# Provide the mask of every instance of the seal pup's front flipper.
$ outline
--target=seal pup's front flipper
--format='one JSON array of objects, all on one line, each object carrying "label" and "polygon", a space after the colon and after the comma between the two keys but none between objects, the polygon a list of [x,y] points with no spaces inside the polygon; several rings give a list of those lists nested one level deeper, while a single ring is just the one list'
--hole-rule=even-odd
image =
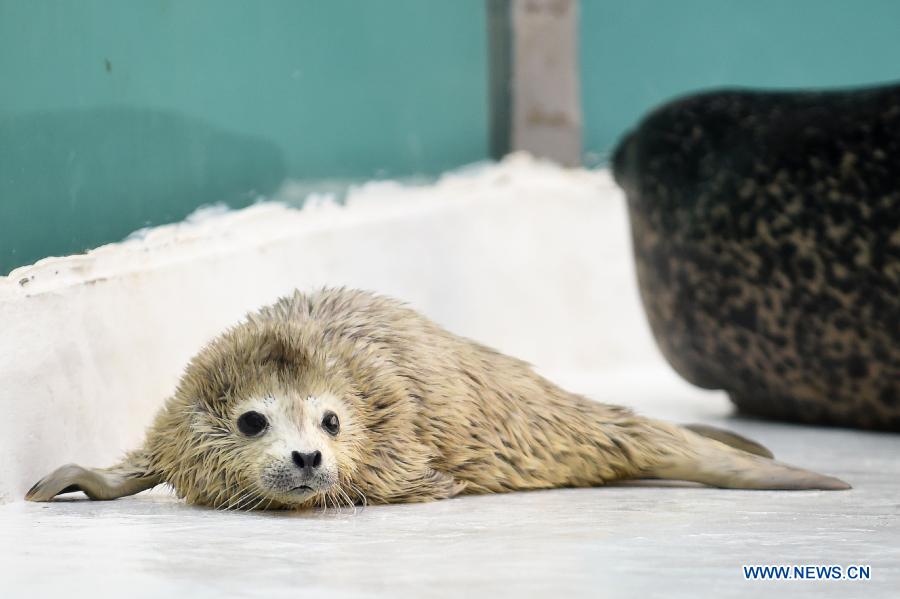
[{"label": "seal pup's front flipper", "polygon": [[[666,452],[661,454],[656,465],[648,469],[647,473],[654,478],[697,482],[721,488],[771,490],[842,490],[852,488],[849,484],[839,479],[794,467],[772,459],[761,457],[691,431],[685,428],[680,429],[685,441],[674,446],[667,442]],[[665,438],[670,439],[671,429]]]},{"label": "seal pup's front flipper", "polygon": [[161,475],[149,471],[148,461],[142,451],[136,451],[128,454],[123,461],[113,467],[100,469],[87,468],[74,464],[69,464],[62,466],[40,480],[27,492],[25,499],[29,501],[46,502],[61,494],[82,491],[92,500],[109,500],[131,495],[144,491],[164,482]]}]

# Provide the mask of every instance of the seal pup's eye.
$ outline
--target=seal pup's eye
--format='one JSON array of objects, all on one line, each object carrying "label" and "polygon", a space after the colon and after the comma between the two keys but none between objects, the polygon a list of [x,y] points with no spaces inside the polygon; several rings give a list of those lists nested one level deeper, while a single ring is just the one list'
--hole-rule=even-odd
[{"label": "seal pup's eye", "polygon": [[329,434],[334,435],[338,433],[340,429],[340,425],[339,420],[336,414],[332,412],[327,412],[324,416],[322,422],[322,426]]},{"label": "seal pup's eye", "polygon": [[237,425],[241,433],[248,436],[255,436],[263,432],[268,427],[268,422],[265,416],[255,411],[247,411],[238,418]]}]

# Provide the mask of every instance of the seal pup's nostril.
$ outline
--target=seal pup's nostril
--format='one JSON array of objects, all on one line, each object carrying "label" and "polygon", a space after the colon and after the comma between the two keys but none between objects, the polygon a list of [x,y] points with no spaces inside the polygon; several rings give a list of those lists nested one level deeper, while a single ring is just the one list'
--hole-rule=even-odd
[{"label": "seal pup's nostril", "polygon": [[321,465],[322,457],[320,451],[317,450],[309,453],[302,453],[294,450],[291,455],[292,459],[296,466],[304,470],[307,475],[309,474],[312,469],[317,468]]}]

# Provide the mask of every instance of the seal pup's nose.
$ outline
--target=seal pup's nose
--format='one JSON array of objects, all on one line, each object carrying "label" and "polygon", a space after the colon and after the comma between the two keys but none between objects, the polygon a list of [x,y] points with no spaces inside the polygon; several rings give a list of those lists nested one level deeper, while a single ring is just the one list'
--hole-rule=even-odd
[{"label": "seal pup's nose", "polygon": [[291,452],[293,461],[297,467],[303,470],[305,475],[308,476],[311,474],[312,470],[320,466],[321,462],[321,452],[317,450],[310,453],[303,453],[296,451]]}]

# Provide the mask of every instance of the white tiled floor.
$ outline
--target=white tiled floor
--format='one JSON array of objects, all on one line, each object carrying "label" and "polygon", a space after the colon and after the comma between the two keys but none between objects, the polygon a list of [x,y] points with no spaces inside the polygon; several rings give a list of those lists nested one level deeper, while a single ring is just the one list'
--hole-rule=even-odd
[{"label": "white tiled floor", "polygon": [[[389,506],[324,513],[224,513],[185,506],[162,491],[112,502],[62,501],[51,504],[13,503],[0,507],[0,597],[213,597],[236,596],[285,597],[445,597],[480,596],[619,597],[782,596],[827,597],[898,597],[900,583],[900,436],[800,427],[727,418],[727,403],[720,395],[694,391],[674,381],[669,401],[645,402],[621,392],[619,402],[636,405],[645,413],[686,421],[700,421],[726,426],[769,445],[780,459],[842,477],[855,486],[847,492],[758,492],[650,485],[470,497],[424,505]],[[752,582],[743,579],[741,564],[870,564],[872,580]],[[571,388],[602,388],[596,380],[583,379]],[[611,401],[607,384],[597,398]]]}]

